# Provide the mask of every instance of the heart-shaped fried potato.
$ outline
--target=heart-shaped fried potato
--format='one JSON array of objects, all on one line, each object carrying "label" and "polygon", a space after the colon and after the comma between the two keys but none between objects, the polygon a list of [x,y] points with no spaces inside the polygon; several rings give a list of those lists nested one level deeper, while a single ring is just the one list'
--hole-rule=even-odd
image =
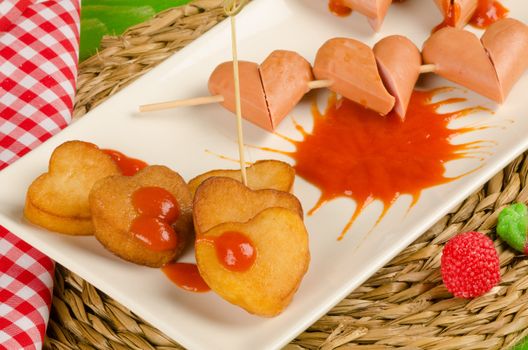
[{"label": "heart-shaped fried potato", "polygon": [[224,223],[216,226],[199,237],[195,244],[196,261],[201,275],[212,290],[231,303],[240,306],[249,312],[260,316],[271,317],[281,313],[291,301],[301,282],[308,268],[310,257],[307,232],[301,218],[296,211],[275,207],[264,210],[246,223]]},{"label": "heart-shaped fried potato", "polygon": [[120,174],[119,169],[110,156],[106,154],[95,145],[90,143],[79,141],[69,141],[56,148],[50,158],[48,172],[41,175],[30,185],[27,192],[24,216],[33,223],[50,230],[71,235],[89,235],[94,233],[88,199],[89,193],[94,183],[100,179],[108,176]]},{"label": "heart-shaped fried potato", "polygon": [[197,190],[194,198],[193,215],[195,231],[198,236],[202,233],[207,231],[217,225],[229,222],[246,222],[254,217],[263,210],[272,207],[280,207],[288,209],[296,213],[301,218],[303,217],[302,208],[298,199],[290,193],[269,189],[254,191],[245,186],[240,182],[233,179],[222,177],[214,177],[205,181]]},{"label": "heart-shaped fried potato", "polygon": [[[288,164],[284,162],[275,160],[261,160],[246,168],[248,187],[253,190],[270,189],[287,192],[292,190],[295,177],[295,170]],[[196,177],[189,181],[189,186],[192,194],[194,195],[198,187],[206,180],[213,177],[227,177],[242,182],[241,170],[213,170]]]},{"label": "heart-shaped fried potato", "polygon": [[[132,177],[118,176],[108,177],[97,182],[94,186],[89,197],[96,238],[109,250],[121,258],[135,263],[152,267],[160,267],[177,258],[192,237],[192,199],[188,186],[179,174],[163,166],[148,166]],[[167,207],[174,207],[170,218],[164,213]],[[153,193],[153,196],[145,196],[145,193]]]}]

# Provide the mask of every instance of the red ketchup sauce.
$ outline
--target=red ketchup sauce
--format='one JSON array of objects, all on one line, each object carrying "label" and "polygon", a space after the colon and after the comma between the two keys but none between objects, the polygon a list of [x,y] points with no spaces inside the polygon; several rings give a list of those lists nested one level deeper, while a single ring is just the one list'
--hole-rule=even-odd
[{"label": "red ketchup sauce", "polygon": [[488,26],[501,19],[507,17],[509,11],[499,1],[493,0],[479,0],[477,8],[473,16],[470,21],[471,25],[478,28],[487,28]]},{"label": "red ketchup sauce", "polygon": [[210,290],[210,288],[202,278],[196,265],[187,263],[174,263],[166,265],[161,269],[167,277],[178,286],[183,289],[188,291],[195,292],[206,292]]},{"label": "red ketchup sauce", "polygon": [[136,211],[140,215],[134,219],[130,227],[130,231],[132,235],[144,243],[149,249],[159,252],[175,249],[178,244],[178,237],[171,225],[179,216],[179,207],[177,201],[171,193],[164,189],[157,187],[144,187],[135,191],[132,195],[132,203]]},{"label": "red ketchup sauce", "polygon": [[107,149],[103,150],[106,154],[110,155],[119,168],[121,172],[124,176],[132,176],[142,169],[149,165],[148,164],[140,160],[128,157],[122,153],[118,151]]},{"label": "red ketchup sauce", "polygon": [[243,272],[248,270],[252,267],[256,257],[256,250],[251,240],[243,233],[232,231],[228,231],[213,239],[217,256],[217,257],[223,266],[230,271],[239,272]]},{"label": "red ketchup sauce", "polygon": [[[488,27],[488,26],[501,19],[507,17],[508,11],[498,0],[479,0],[475,12],[469,22],[472,26],[483,29]],[[433,30],[433,33],[440,29],[447,26],[454,27],[460,16],[461,9],[459,4],[451,1],[443,22],[436,26]]]},{"label": "red ketchup sauce", "polygon": [[433,103],[431,101],[436,94],[447,89],[439,89],[430,91],[414,91],[403,123],[394,112],[384,117],[346,99],[336,99],[335,95],[331,96],[328,106],[323,115],[314,103],[312,110],[315,125],[310,133],[305,131],[302,126],[294,122],[303,139],[299,141],[282,137],[296,146],[296,151],[287,152],[266,148],[262,149],[287,155],[294,159],[296,174],[320,189],[321,193],[317,203],[308,214],[312,214],[326,202],[339,197],[347,197],[355,201],[356,208],[338,239],[342,239],[357,217],[366,206],[375,200],[381,201],[385,209],[378,219],[378,223],[393,203],[402,195],[411,195],[415,205],[423,189],[452,181],[457,178],[448,178],[444,175],[446,162],[457,159],[466,158],[471,150],[482,148],[482,141],[478,141],[454,145],[450,141],[453,136],[486,127],[448,128],[449,122],[457,118],[482,109],[478,107],[442,114],[436,110],[443,105],[465,101],[465,99],[455,98]]},{"label": "red ketchup sauce", "polygon": [[432,31],[433,33],[445,27],[454,27],[460,16],[461,11],[459,3],[450,3],[448,10],[445,14],[443,22],[442,22],[435,27],[434,27]]},{"label": "red ketchup sauce", "polygon": [[[329,9],[331,13],[335,14],[336,16],[345,17],[351,14],[353,10],[351,8],[344,4],[343,0],[329,0],[328,3],[328,9]],[[400,3],[404,1],[405,0],[394,0],[394,2]]]},{"label": "red ketchup sauce", "polygon": [[334,14],[338,16],[343,17],[350,15],[352,11],[352,9],[345,5],[344,5],[342,0],[329,0],[328,7],[330,11]]},{"label": "red ketchup sauce", "polygon": [[241,232],[233,231],[227,231],[216,237],[200,237],[198,240],[214,245],[217,257],[220,263],[228,270],[236,272],[243,272],[249,270],[253,265],[256,259],[257,253],[256,249],[251,239]]}]

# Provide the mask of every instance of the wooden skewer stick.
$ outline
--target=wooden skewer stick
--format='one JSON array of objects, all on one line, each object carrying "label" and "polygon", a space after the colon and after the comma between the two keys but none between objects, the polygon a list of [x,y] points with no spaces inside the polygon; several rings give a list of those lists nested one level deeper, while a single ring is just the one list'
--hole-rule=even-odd
[{"label": "wooden skewer stick", "polygon": [[207,104],[220,103],[224,101],[224,97],[220,95],[215,95],[213,96],[209,96],[193,98],[180,100],[176,100],[160,103],[149,104],[140,106],[139,109],[140,112],[146,112],[162,110],[169,109],[186,106],[192,106],[203,105]]},{"label": "wooden skewer stick", "polygon": [[[144,105],[140,106],[139,109],[140,112],[156,111],[179,107],[186,106],[194,106],[208,104],[219,103],[224,101],[224,97],[220,95],[213,95],[215,96],[210,96],[187,99],[177,100],[167,102]],[[308,83],[309,89],[313,89],[326,88],[331,87],[333,83],[331,80],[315,80]],[[420,74],[430,73],[434,73],[436,68],[435,64],[429,64],[420,66]]]},{"label": "wooden skewer stick", "polygon": [[420,68],[420,74],[430,73],[434,73],[436,69],[436,66],[433,64],[425,64],[427,65],[422,65]]},{"label": "wooden skewer stick", "polygon": [[333,83],[331,80],[315,80],[308,83],[308,87],[311,91],[313,89],[326,88],[330,87]]},{"label": "wooden skewer stick", "polygon": [[245,4],[246,0],[224,0],[224,11],[229,18],[230,16],[231,26],[232,52],[234,77],[235,93],[235,102],[237,122],[238,143],[241,174],[244,186],[248,185],[245,162],[244,145],[243,137],[242,116],[241,106],[240,85],[238,59],[237,48],[236,25],[235,19],[237,14],[240,12]]}]

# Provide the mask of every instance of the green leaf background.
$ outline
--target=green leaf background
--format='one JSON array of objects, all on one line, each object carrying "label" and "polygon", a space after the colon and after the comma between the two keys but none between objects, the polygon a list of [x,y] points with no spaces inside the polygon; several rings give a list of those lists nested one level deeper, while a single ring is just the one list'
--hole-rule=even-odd
[{"label": "green leaf background", "polygon": [[133,25],[146,21],[155,14],[168,8],[179,6],[190,1],[188,0],[83,0],[81,10],[81,27],[80,60],[82,61],[96,53],[98,47],[103,35],[118,35],[123,33],[125,29]]}]

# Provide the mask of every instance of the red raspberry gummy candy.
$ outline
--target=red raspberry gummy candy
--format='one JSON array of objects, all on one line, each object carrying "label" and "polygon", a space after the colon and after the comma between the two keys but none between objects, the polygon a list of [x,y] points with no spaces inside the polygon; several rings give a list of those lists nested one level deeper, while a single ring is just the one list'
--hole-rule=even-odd
[{"label": "red raspberry gummy candy", "polygon": [[492,240],[484,234],[477,232],[466,232],[458,235],[451,239],[444,247],[441,260],[441,272],[443,281],[447,288],[455,297],[464,298],[473,298],[484,294],[490,290],[500,282],[500,267],[498,255]]}]

